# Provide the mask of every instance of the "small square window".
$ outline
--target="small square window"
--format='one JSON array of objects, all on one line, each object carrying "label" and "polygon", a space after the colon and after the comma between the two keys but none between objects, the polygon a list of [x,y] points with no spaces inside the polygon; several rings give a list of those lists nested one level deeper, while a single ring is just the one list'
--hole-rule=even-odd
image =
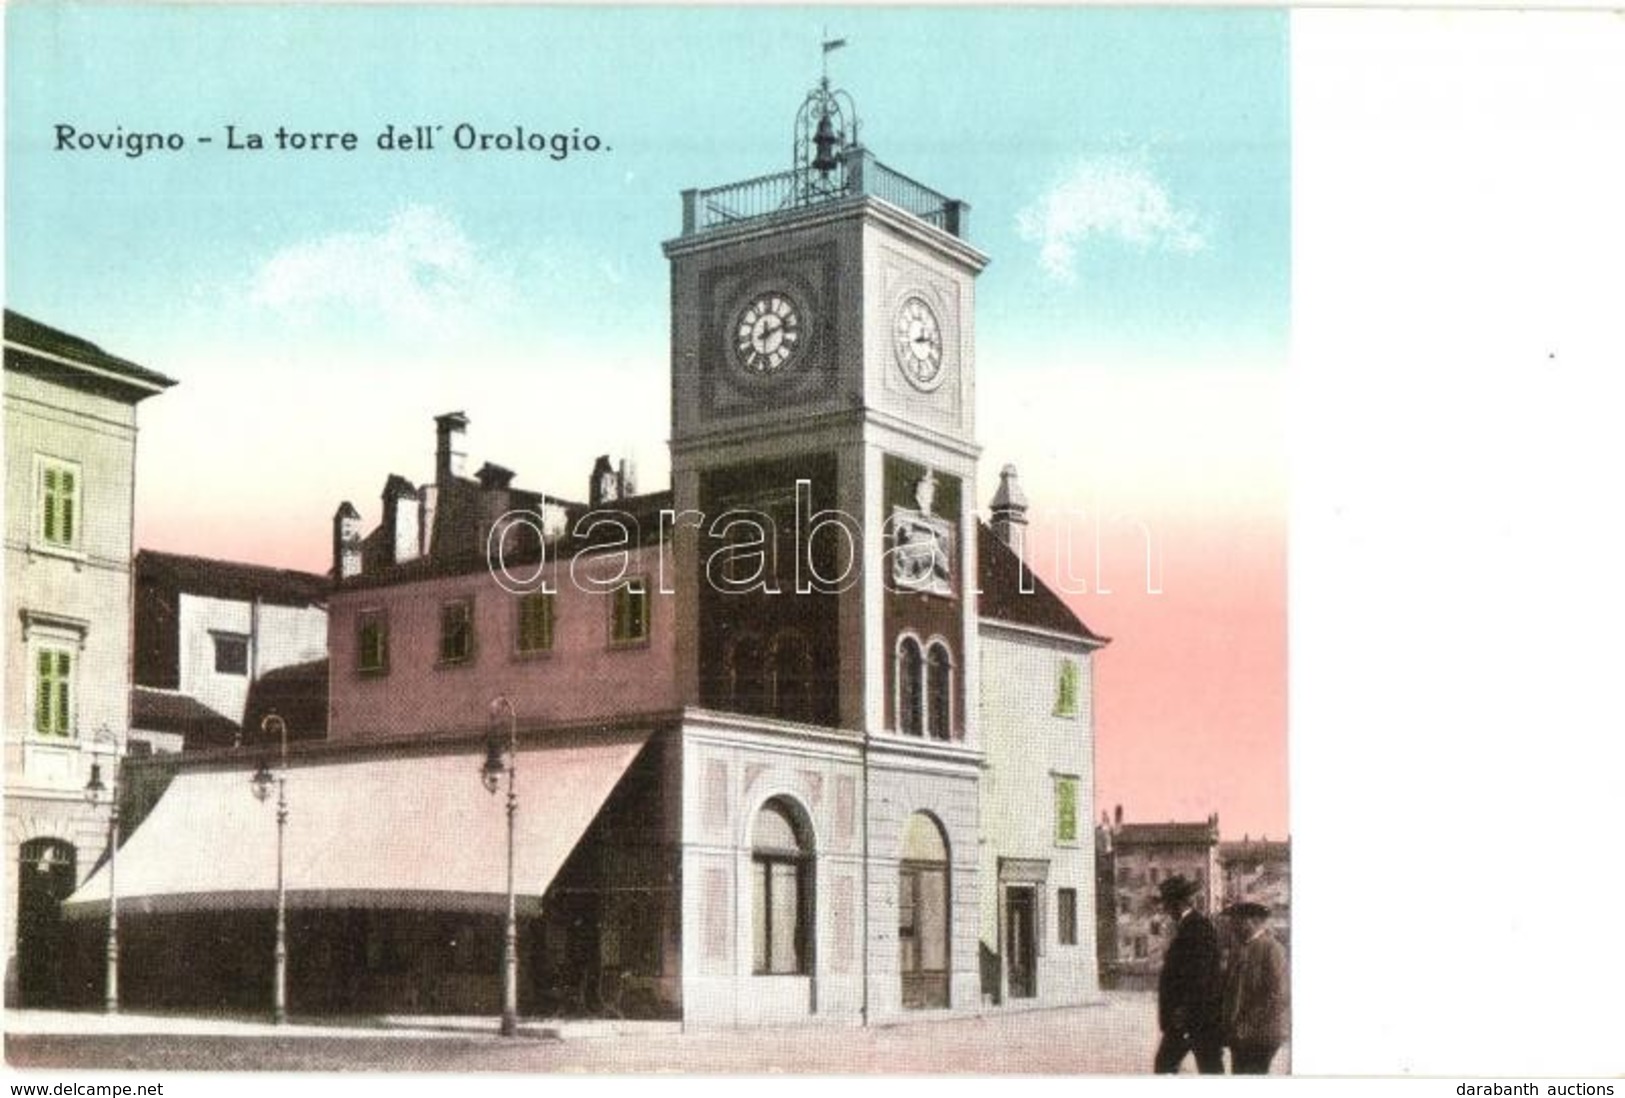
[{"label": "small square window", "polygon": [[213,634],[214,648],[214,669],[217,674],[234,675],[246,675],[248,670],[248,639],[240,634]]},{"label": "small square window", "polygon": [[1074,888],[1060,888],[1057,894],[1057,919],[1059,945],[1077,945],[1077,894]]},{"label": "small square window", "polygon": [[554,597],[552,592],[540,591],[519,597],[517,601],[517,638],[516,649],[521,655],[550,651],[553,646]]},{"label": "small square window", "polygon": [[357,644],[357,670],[364,674],[387,674],[389,663],[389,640],[387,616],[380,610],[361,613],[358,621]]},{"label": "small square window", "polygon": [[648,639],[649,607],[647,586],[642,577],[628,580],[614,591],[612,601],[611,641],[617,645],[630,645],[644,642]]},{"label": "small square window", "polygon": [[464,599],[443,604],[441,611],[441,621],[439,659],[441,663],[465,663],[473,654],[473,633],[472,600]]}]

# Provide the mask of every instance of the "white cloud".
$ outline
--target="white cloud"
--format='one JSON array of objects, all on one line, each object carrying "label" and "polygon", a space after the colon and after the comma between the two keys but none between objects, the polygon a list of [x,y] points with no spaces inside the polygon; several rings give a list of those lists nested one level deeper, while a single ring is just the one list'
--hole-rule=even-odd
[{"label": "white cloud", "polygon": [[398,211],[379,229],[336,233],[284,248],[265,261],[251,277],[250,301],[286,317],[307,319],[338,311],[347,322],[369,317],[415,332],[463,328],[476,317],[506,303],[513,296],[508,280],[479,254],[456,220],[431,207],[413,204]]},{"label": "white cloud", "polygon": [[1053,277],[1069,282],[1075,277],[1078,253],[1094,239],[1112,239],[1144,250],[1155,249],[1185,253],[1199,252],[1207,246],[1199,215],[1180,205],[1155,176],[1145,154],[1115,153],[1079,159],[1038,199],[1017,213],[1017,228],[1022,237],[1039,245],[1041,266]]}]

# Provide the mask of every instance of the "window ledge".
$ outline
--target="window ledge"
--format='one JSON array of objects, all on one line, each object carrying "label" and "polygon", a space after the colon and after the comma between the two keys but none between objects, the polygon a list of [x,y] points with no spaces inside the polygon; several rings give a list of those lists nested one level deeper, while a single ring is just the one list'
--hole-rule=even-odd
[{"label": "window ledge", "polygon": [[70,561],[81,567],[87,563],[89,558],[87,553],[81,550],[55,545],[38,541],[31,541],[28,550],[30,556],[42,556]]}]

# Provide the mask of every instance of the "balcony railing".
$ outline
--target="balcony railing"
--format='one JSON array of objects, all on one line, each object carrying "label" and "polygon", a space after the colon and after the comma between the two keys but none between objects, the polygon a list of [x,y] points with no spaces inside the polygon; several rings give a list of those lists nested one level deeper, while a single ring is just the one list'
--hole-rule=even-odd
[{"label": "balcony railing", "polygon": [[855,195],[869,195],[885,201],[935,227],[962,239],[967,236],[969,204],[947,197],[872,158],[861,148],[846,149],[842,166],[827,176],[812,170],[790,170],[704,190],[683,191],[683,236],[688,236],[774,216]]}]

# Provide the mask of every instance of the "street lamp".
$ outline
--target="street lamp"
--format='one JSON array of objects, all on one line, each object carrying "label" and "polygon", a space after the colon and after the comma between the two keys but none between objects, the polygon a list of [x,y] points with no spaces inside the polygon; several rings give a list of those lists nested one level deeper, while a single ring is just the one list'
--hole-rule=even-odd
[{"label": "street lamp", "polygon": [[116,883],[116,858],[119,842],[118,739],[104,725],[97,731],[94,742],[98,744],[105,741],[112,745],[112,754],[110,784],[103,785],[100,763],[92,756],[91,773],[85,789],[86,800],[93,806],[98,805],[104,791],[108,793],[110,806],[109,829],[109,910],[106,949],[106,971],[104,1009],[106,1013],[116,1014],[119,1008],[118,985],[118,917]]},{"label": "street lamp", "polygon": [[269,736],[274,729],[280,740],[280,771],[274,777],[263,760],[251,780],[253,795],[263,803],[268,797],[274,780],[277,790],[276,906],[274,961],[273,1022],[279,1025],[286,1021],[286,896],[284,880],[284,837],[288,813],[286,793],[287,759],[287,729],[285,721],[273,712],[266,715],[261,723],[261,731]]},{"label": "street lamp", "polygon": [[[514,869],[514,825],[517,808],[516,786],[517,715],[512,702],[504,695],[498,695],[489,704],[489,722],[486,759],[480,771],[483,784],[489,793],[495,794],[506,770],[508,790],[506,801],[507,831],[507,903],[503,958],[503,993],[500,1032],[502,1036],[511,1037],[517,1035],[517,932]],[[500,736],[500,727],[505,718],[507,732],[506,763]]]}]

